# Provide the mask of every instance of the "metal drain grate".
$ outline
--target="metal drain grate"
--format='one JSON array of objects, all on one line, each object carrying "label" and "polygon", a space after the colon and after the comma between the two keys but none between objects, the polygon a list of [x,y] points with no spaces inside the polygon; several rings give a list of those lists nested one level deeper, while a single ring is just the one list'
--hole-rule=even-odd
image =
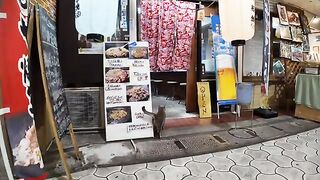
[{"label": "metal drain grate", "polygon": [[283,129],[275,126],[270,125],[272,126],[269,126],[280,131],[285,131]]},{"label": "metal drain grate", "polygon": [[222,144],[222,143],[226,143],[227,142],[220,137],[221,136],[213,135],[214,139],[218,141],[218,142]]},{"label": "metal drain grate", "polygon": [[254,131],[250,130],[245,130],[245,132],[254,137],[258,136],[257,135]]},{"label": "metal drain grate", "polygon": [[196,152],[200,154],[201,153],[205,153],[210,152],[214,149],[220,146],[222,146],[222,144],[218,143],[213,137],[211,134],[197,134],[197,135],[181,137],[180,136],[178,140],[184,145],[186,149],[184,150],[188,152],[188,153],[192,153]]},{"label": "metal drain grate", "polygon": [[181,141],[177,140],[173,142],[177,145],[177,147],[180,149],[186,149],[186,148]]}]

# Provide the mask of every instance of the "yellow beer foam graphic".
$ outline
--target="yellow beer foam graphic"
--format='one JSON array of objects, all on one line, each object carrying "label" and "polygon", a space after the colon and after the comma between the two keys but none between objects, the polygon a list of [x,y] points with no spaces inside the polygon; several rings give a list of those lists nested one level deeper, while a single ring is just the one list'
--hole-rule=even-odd
[{"label": "yellow beer foam graphic", "polygon": [[223,54],[217,56],[217,62],[216,60],[217,66],[217,82],[218,89],[217,96],[218,100],[233,100],[237,98],[236,91],[236,74],[233,63],[234,62],[234,58],[230,55]]}]

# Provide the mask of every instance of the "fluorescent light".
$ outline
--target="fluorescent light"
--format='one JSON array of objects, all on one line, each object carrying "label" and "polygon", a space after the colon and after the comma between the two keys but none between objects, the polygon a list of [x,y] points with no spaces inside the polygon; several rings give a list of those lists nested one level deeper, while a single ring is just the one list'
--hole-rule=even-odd
[{"label": "fluorescent light", "polygon": [[310,21],[308,25],[311,29],[320,30],[320,17],[314,16]]}]

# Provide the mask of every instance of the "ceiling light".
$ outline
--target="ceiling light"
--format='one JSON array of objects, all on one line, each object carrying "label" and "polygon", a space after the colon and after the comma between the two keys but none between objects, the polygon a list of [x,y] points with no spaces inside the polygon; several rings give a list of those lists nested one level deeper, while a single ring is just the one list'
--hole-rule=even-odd
[{"label": "ceiling light", "polygon": [[320,17],[318,17],[314,16],[311,20],[308,25],[311,29],[320,30]]}]

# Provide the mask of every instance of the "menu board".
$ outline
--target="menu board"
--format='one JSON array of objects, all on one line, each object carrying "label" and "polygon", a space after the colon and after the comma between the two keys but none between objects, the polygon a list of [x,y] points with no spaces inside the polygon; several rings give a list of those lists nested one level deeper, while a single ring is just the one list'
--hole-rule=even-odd
[{"label": "menu board", "polygon": [[57,45],[56,28],[55,22],[41,6],[39,6],[39,21],[41,40],[41,47],[43,56],[44,72],[47,82],[48,90],[53,109],[54,118],[57,124],[57,129],[59,137],[60,137],[65,133],[69,126],[71,122],[64,89],[62,79],[61,70]]},{"label": "menu board", "polygon": [[134,42],[126,43],[106,42],[104,46],[104,86],[106,133],[106,140],[111,141],[127,139],[131,139],[153,137],[153,133],[152,118],[149,116],[144,114],[141,107],[145,106],[148,111],[152,111],[150,76],[149,56],[148,47],[148,42]]}]

